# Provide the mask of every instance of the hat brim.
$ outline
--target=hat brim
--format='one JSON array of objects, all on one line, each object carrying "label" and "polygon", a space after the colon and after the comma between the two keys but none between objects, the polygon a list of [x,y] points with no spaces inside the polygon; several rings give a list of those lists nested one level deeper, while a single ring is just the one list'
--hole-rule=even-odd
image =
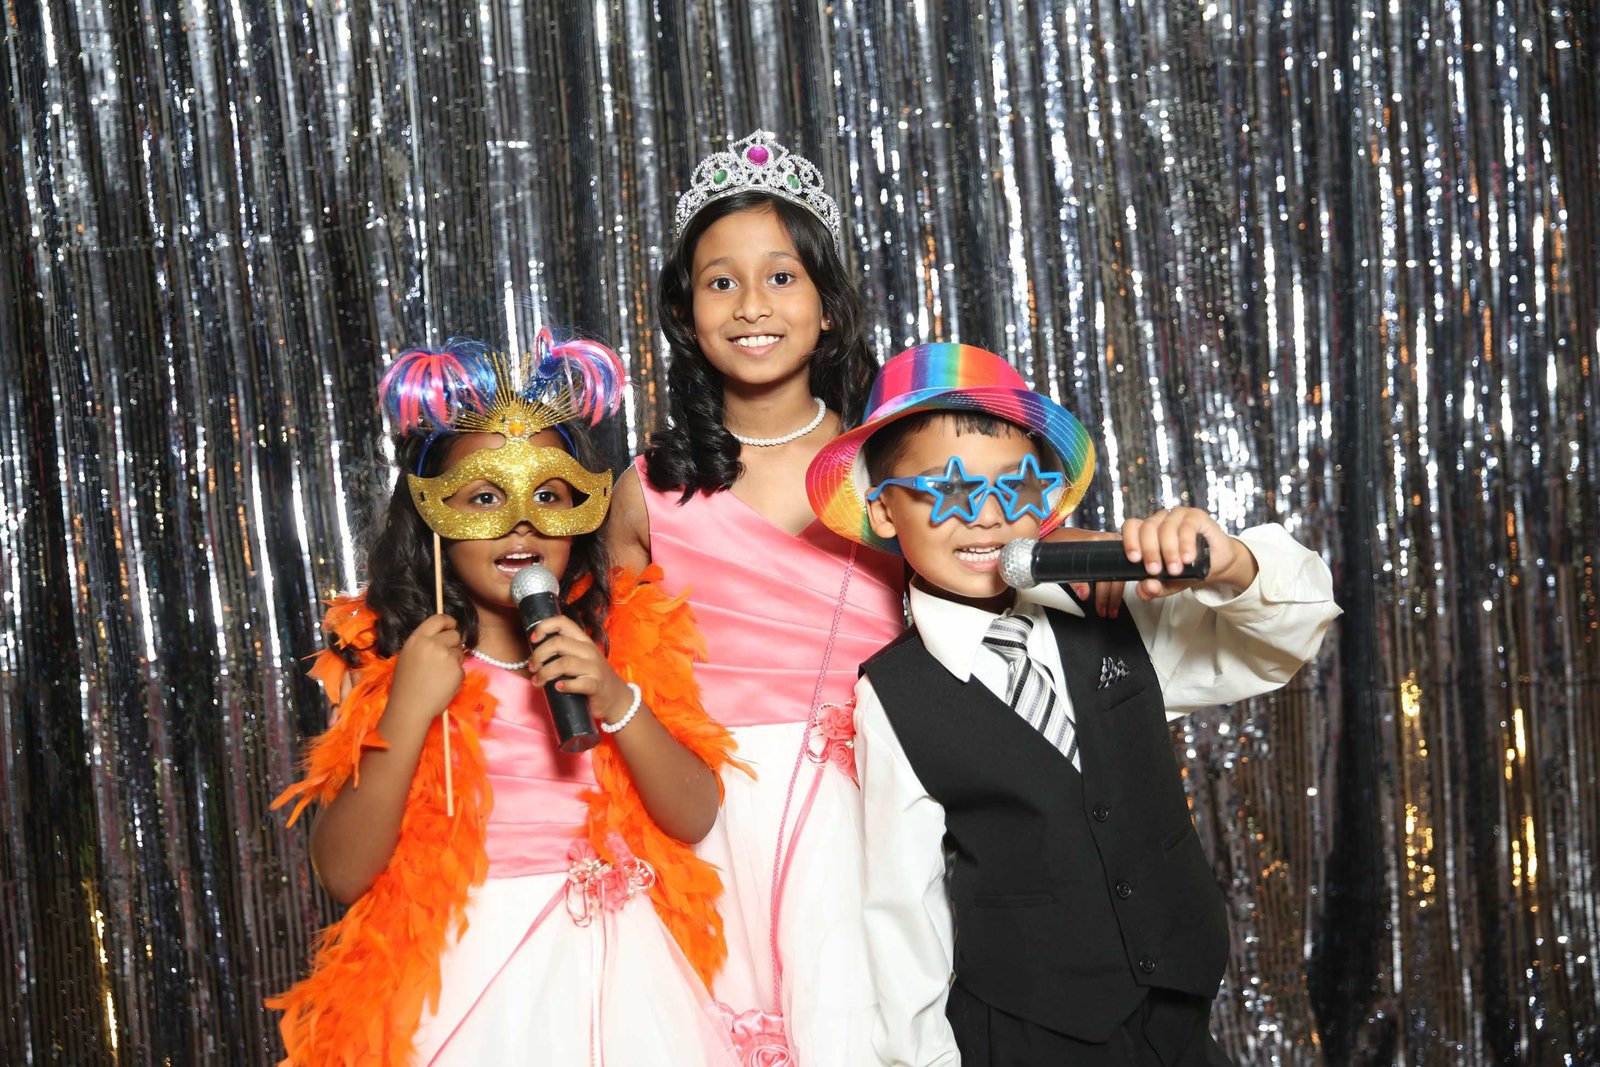
[{"label": "hat brim", "polygon": [[1040,530],[1040,537],[1059,527],[1084,496],[1094,470],[1095,452],[1088,432],[1072,414],[1055,402],[1033,391],[1000,387],[976,387],[960,389],[927,389],[898,396],[866,422],[834,439],[819,452],[807,472],[807,492],[813,510],[825,525],[848,540],[899,555],[898,540],[881,538],[871,529],[865,493],[871,488],[862,451],[866,441],[884,426],[915,413],[931,411],[980,412],[996,416],[1039,436],[1057,456],[1063,474],[1064,490]]}]

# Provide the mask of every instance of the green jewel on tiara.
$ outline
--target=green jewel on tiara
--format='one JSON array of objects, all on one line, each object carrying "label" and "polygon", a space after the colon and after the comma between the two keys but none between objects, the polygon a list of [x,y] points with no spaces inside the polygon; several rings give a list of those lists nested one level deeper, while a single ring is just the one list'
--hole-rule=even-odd
[{"label": "green jewel on tiara", "polygon": [[833,238],[836,248],[840,246],[841,216],[836,202],[824,189],[820,171],[809,161],[788,151],[769,131],[759,130],[730,145],[728,149],[705,157],[694,169],[689,187],[677,201],[675,236],[680,236],[697,213],[708,204],[738,192],[753,191],[768,193],[806,208],[826,226]]}]

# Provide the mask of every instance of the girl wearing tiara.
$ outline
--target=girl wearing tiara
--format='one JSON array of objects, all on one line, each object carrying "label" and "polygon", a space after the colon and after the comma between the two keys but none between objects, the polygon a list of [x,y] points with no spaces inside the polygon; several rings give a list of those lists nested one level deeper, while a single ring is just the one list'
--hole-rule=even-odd
[{"label": "girl wearing tiara", "polygon": [[618,483],[609,541],[620,563],[662,565],[673,588],[686,593],[706,637],[707,659],[695,667],[708,714],[730,728],[756,776],[730,775],[720,819],[696,851],[723,871],[728,958],[712,985],[742,1052],[767,1065],[788,1052],[804,1067],[854,1067],[874,1061],[870,1040],[874,995],[868,979],[861,918],[861,843],[848,710],[858,665],[901,631],[902,564],[886,554],[857,548],[815,520],[804,490],[806,468],[821,447],[858,419],[877,367],[866,343],[865,306],[839,255],[839,212],[814,167],[759,131],[701,162],[677,208],[677,240],[666,257],[658,288],[660,323],[671,345],[667,405],[670,421]]},{"label": "girl wearing tiara", "polygon": [[[276,801],[322,805],[311,838],[318,878],[349,910],[320,939],[309,975],[276,1000],[289,1064],[608,1063],[634,1065],[734,1064],[727,1031],[704,990],[726,953],[716,909],[719,875],[689,847],[711,828],[719,800],[718,771],[730,762],[731,736],[702,713],[689,664],[702,645],[685,604],[661,591],[656,568],[612,572],[600,530],[610,502],[611,474],[599,465],[584,426],[615,410],[626,382],[614,353],[594,343],[555,344],[542,332],[532,373],[520,382],[507,360],[472,342],[401,355],[382,382],[383,405],[396,431],[394,490],[370,550],[366,590],[334,601],[325,621],[331,643],[312,670],[334,701],[334,723],[311,747],[305,777]],[[546,684],[586,697],[604,735],[597,748],[557,738],[546,703]],[[525,637],[510,586],[523,567],[558,591],[567,614],[544,619]]]}]

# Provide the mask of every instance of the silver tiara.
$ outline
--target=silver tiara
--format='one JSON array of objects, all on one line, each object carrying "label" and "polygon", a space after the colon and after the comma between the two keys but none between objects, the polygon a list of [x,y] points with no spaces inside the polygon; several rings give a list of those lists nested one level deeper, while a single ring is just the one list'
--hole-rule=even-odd
[{"label": "silver tiara", "polygon": [[807,159],[790,153],[769,131],[758,130],[731,145],[728,150],[714,153],[702,159],[693,172],[690,185],[677,202],[675,235],[680,237],[692,218],[708,204],[738,192],[757,191],[774,195],[806,208],[828,228],[837,249],[840,243],[841,216],[835,200],[825,192],[820,171]]}]

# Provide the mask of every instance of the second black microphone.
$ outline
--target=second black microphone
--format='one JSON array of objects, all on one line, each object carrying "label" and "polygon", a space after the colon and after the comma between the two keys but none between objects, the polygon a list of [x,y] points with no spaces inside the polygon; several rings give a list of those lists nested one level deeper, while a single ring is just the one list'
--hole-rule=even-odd
[{"label": "second black microphone", "polygon": [[[558,736],[560,750],[567,753],[578,753],[593,748],[602,737],[594,724],[587,695],[558,690],[553,680],[544,686],[552,720]],[[558,598],[559,581],[549,569],[535,564],[523,568],[516,573],[511,584],[511,594],[517,605],[521,623],[535,651],[533,629],[541,621],[562,614]]]},{"label": "second black microphone", "polygon": [[1143,562],[1129,561],[1122,540],[1068,541],[1043,542],[1030,538],[1018,538],[1001,549],[999,570],[1002,580],[1012,588],[1026,589],[1043,582],[1068,582],[1135,581],[1153,578],[1166,582],[1204,579],[1210,573],[1209,546],[1201,536],[1197,541],[1196,559],[1177,575],[1148,573]]}]

